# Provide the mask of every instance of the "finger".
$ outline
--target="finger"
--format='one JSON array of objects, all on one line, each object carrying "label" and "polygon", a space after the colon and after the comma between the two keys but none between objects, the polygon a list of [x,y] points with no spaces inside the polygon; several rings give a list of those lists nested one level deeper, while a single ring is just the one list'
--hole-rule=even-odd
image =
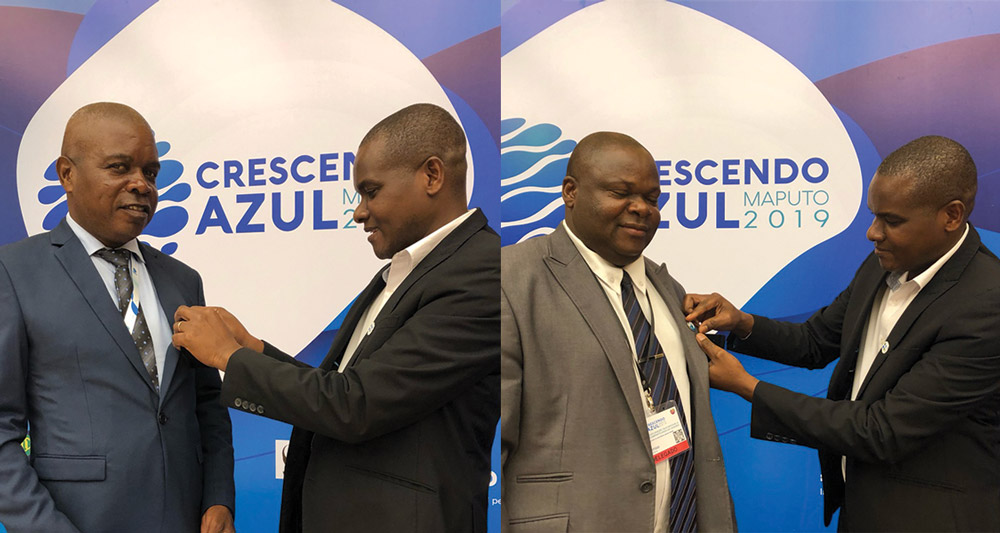
[{"label": "finger", "polygon": [[172,344],[175,348],[180,349],[184,348],[184,343],[185,339],[182,333],[174,333],[171,340]]},{"label": "finger", "polygon": [[713,343],[708,337],[701,333],[696,335],[696,339],[700,347],[705,354],[708,355],[713,363],[718,360],[720,354],[719,352],[723,350]]},{"label": "finger", "polygon": [[706,298],[697,301],[697,303],[691,311],[687,314],[686,319],[690,321],[697,321],[714,315],[715,307],[710,300]]},{"label": "finger", "polygon": [[682,307],[685,313],[691,313],[700,300],[705,296],[703,295],[691,293],[685,295],[682,305]]},{"label": "finger", "polygon": [[174,316],[174,321],[180,321],[188,319],[191,313],[192,308],[188,306],[182,305],[176,309]]}]

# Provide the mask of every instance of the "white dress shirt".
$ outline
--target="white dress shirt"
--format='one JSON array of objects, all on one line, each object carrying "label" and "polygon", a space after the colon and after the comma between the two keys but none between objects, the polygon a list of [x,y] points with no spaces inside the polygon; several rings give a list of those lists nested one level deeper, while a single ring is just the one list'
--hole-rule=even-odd
[{"label": "white dress shirt", "polygon": [[[138,272],[133,281],[134,285],[138,290],[139,301],[152,339],[157,370],[160,381],[160,392],[161,398],[168,385],[163,380],[163,371],[166,354],[172,339],[171,322],[167,318],[161,306],[153,283],[145,266],[143,257],[136,238],[119,247],[133,252],[132,266]],[[66,218],[69,226],[80,241],[105,285],[116,309],[119,306],[118,293],[114,283],[115,265],[95,255],[96,252],[107,247],[75,221],[70,214]]]},{"label": "white dress shirt", "polygon": [[[886,278],[886,286],[881,288],[873,303],[868,322],[862,335],[862,340],[856,364],[851,395],[851,400],[856,400],[858,393],[868,374],[874,361],[881,352],[882,347],[899,318],[920,292],[931,280],[943,266],[957,251],[968,235],[967,223],[963,235],[952,248],[924,271],[911,279],[908,279],[909,272],[889,273]],[[846,456],[842,461],[842,470],[846,479]]]},{"label": "white dress shirt", "polygon": [[[637,300],[645,317],[652,317],[653,328],[677,386],[678,394],[683,406],[689,435],[691,430],[690,384],[686,367],[686,360],[678,326],[672,317],[664,301],[648,280],[643,256],[622,268],[613,265],[588,248],[563,221],[563,227],[589,267],[598,279],[611,305],[618,316],[632,352],[633,360],[638,360],[630,325],[622,303],[621,286],[623,271],[627,272],[632,280]],[[654,533],[665,533],[669,526],[670,488],[670,472],[669,461],[665,460],[656,465]],[[633,364],[634,373],[641,398],[646,397],[637,365]],[[653,413],[643,399],[642,404],[647,415]]]},{"label": "white dress shirt", "polygon": [[471,216],[474,210],[468,211],[409,246],[393,255],[390,266],[382,275],[386,285],[380,293],[372,302],[359,321],[352,335],[339,364],[338,372],[343,372],[353,358],[354,353],[364,337],[370,332],[374,325],[374,321],[386,303],[406,278],[423,259],[455,229]]}]

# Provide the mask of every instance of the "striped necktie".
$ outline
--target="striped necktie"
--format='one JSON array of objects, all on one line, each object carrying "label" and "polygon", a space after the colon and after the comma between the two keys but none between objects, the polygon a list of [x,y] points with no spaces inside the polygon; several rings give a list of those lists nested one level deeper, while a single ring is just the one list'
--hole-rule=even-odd
[{"label": "striped necktie", "polygon": [[[623,304],[630,326],[638,358],[638,362],[650,390],[654,406],[658,406],[665,402],[672,400],[676,403],[682,424],[685,424],[685,409],[680,399],[676,384],[669,367],[666,357],[654,357],[662,352],[659,343],[639,305],[629,273],[623,271],[621,286]],[[670,499],[669,530],[674,533],[697,531],[696,483],[694,468],[694,449],[692,437],[690,450],[669,459],[670,471]]]},{"label": "striped necktie", "polygon": [[[133,281],[130,269],[131,252],[126,249],[110,249],[104,248],[94,253],[99,257],[112,264],[115,268],[115,285],[117,293],[119,310],[124,318],[132,301],[133,291]],[[158,372],[156,365],[155,353],[151,337],[141,305],[136,309],[136,320],[131,334],[155,389],[159,390]]]}]

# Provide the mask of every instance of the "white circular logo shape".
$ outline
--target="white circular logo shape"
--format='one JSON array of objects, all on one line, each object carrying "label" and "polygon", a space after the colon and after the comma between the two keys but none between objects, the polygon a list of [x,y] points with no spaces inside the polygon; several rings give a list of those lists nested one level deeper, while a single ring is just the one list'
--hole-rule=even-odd
[{"label": "white circular logo shape", "polygon": [[357,200],[352,181],[352,154],[368,129],[390,113],[415,102],[432,102],[458,116],[441,87],[419,59],[385,31],[346,8],[324,0],[305,0],[289,5],[259,0],[204,3],[192,0],[155,3],[78,68],[41,107],[25,131],[18,155],[17,186],[28,234],[45,231],[43,221],[60,199],[45,171],[58,154],[65,122],[78,107],[98,100],[127,103],[144,115],[170,152],[160,156],[181,166],[176,194],[161,187],[161,210],[171,208],[175,220],[164,236],[141,236],[158,248],[173,243],[167,251],[198,270],[204,279],[208,304],[228,307],[253,331],[294,354],[307,344],[347,305],[381,265],[352,216]]}]

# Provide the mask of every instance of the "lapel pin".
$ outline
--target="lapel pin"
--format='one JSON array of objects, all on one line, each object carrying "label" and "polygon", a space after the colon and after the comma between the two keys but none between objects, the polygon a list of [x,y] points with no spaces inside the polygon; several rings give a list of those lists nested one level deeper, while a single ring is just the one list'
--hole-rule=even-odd
[{"label": "lapel pin", "polygon": [[886,341],[882,344],[881,349],[881,353],[884,354],[889,350],[889,345],[888,341]]}]

